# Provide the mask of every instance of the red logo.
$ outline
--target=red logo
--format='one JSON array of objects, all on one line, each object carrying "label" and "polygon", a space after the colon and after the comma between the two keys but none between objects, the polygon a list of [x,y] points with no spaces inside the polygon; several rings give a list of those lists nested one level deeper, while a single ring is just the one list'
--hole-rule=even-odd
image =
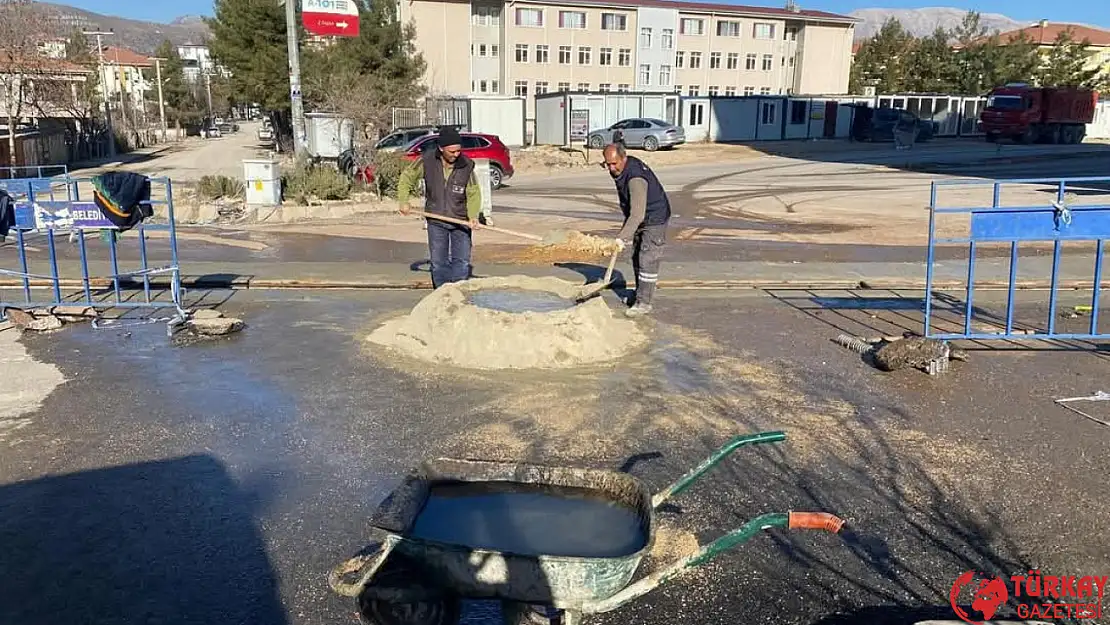
[{"label": "red logo", "polygon": [[[950,590],[950,604],[957,617],[969,624],[978,625],[991,620],[1003,605],[1013,599],[1018,617],[1024,619],[1038,618],[1049,619],[1082,619],[1101,618],[1103,594],[1110,576],[1063,576],[1043,575],[1036,569],[1025,575],[1013,575],[1007,580],[1002,577],[994,577],[969,571],[958,576]],[[979,620],[975,620],[958,602],[963,590],[968,586],[972,587],[971,613],[979,614]]]},{"label": "red logo", "polygon": [[973,625],[978,625],[993,618],[1000,606],[1008,601],[1008,593],[1006,585],[1002,579],[995,577],[983,577],[979,578],[975,587],[971,605],[971,609],[982,615],[981,620],[973,620],[969,615],[957,602],[962,590],[976,580],[976,573],[971,570],[960,575],[955,581],[950,592],[950,603],[956,615],[962,620]]}]

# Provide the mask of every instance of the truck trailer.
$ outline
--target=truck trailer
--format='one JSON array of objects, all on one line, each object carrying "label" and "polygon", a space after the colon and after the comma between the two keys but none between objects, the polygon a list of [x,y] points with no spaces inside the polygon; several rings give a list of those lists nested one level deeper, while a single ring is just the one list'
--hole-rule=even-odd
[{"label": "truck trailer", "polygon": [[988,95],[988,101],[980,116],[981,127],[988,141],[993,142],[1005,137],[1021,143],[1043,143],[1076,144],[1082,142],[1086,132],[1086,125],[1093,121],[1098,98],[1098,93],[1090,89],[1065,87],[1055,88],[1040,88],[1021,83],[1015,83],[993,89]]}]

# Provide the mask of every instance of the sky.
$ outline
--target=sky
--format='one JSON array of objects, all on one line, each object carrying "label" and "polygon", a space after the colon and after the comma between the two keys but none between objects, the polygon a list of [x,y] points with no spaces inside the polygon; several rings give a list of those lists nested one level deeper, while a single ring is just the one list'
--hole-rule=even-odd
[{"label": "sky", "polygon": [[[903,0],[800,0],[799,5],[803,8],[843,13],[862,8],[917,8],[925,6],[949,6],[988,13],[1000,13],[1021,21],[1036,21],[1042,19],[1060,22],[1076,22],[1110,27],[1110,11],[1105,0],[1090,0],[1052,3],[1050,11],[1045,0],[979,0],[969,3],[954,2],[946,3],[942,0],[923,1]],[[212,0],[52,0],[59,3],[74,6],[99,13],[129,18],[160,22],[168,22],[182,15],[212,15]],[[768,0],[746,0],[742,2],[727,0],[715,0],[726,3],[780,6],[784,3]]]}]

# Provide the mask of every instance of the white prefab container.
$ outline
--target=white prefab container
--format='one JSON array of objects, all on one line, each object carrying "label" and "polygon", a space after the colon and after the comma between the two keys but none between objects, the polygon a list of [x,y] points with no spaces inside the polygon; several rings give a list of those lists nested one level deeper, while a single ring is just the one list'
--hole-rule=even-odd
[{"label": "white prefab container", "polygon": [[246,202],[249,205],[276,206],[281,204],[281,181],[280,162],[266,159],[248,159],[243,161],[244,167],[245,192]]}]

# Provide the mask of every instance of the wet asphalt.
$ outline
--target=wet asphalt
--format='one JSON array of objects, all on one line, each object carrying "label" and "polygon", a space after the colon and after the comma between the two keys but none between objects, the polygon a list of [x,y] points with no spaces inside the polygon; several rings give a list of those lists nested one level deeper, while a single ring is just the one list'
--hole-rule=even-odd
[{"label": "wet asphalt", "polygon": [[[210,292],[204,301],[248,320],[247,330],[223,341],[171,346],[162,324],[79,326],[23,339],[36,358],[58,365],[69,380],[55,391],[0,457],[1,623],[317,625],[356,622],[352,600],[332,595],[324,580],[327,569],[364,546],[366,518],[404,472],[426,457],[462,451],[450,441],[492,424],[519,425],[503,401],[536,382],[531,374],[472,377],[367,351],[360,340],[381,317],[409,309],[420,293],[297,292]],[[742,354],[789,377],[787,397],[771,396],[738,370],[722,383],[751,398],[745,409],[718,414],[742,431],[776,428],[779,418],[806,428],[790,410],[815,411],[807,437],[827,437],[832,454],[792,446],[738,453],[663,513],[663,520],[710,540],[760,513],[789,510],[828,510],[847,518],[856,532],[850,541],[827,535],[772,532],[623,608],[587,622],[614,624],[771,624],[909,623],[952,616],[947,597],[954,578],[967,569],[1019,575],[1033,567],[1070,576],[1110,572],[1110,528],[1105,521],[1106,440],[1110,430],[1051,404],[1055,397],[1085,395],[1104,388],[1106,353],[1088,345],[1054,345],[1035,351],[1015,346],[973,346],[972,358],[941,378],[914,371],[880,373],[829,340],[841,331],[884,334],[914,323],[913,305],[835,306],[848,293],[663,292],[651,330],[656,342],[677,327],[709,337],[726,353]],[[691,426],[660,436],[650,425],[668,416],[640,409],[641,427],[613,428],[596,455],[590,452],[607,419],[650,404],[660,391],[711,405],[721,387],[708,384],[697,353],[660,349],[595,372],[562,387],[560,402],[600,395],[587,419],[599,428],[557,433],[535,424],[522,450],[527,461],[565,463],[565,448],[581,449],[582,464],[628,469],[652,487],[662,487],[722,442],[721,432]],[[469,603],[463,620],[473,624],[497,623],[497,607]],[[476,440],[464,450],[472,456],[501,455],[496,442]],[[836,419],[818,418],[831,401],[854,408]],[[935,441],[945,441],[947,468],[929,459]],[[644,369],[644,359],[661,360],[660,368]]]}]

